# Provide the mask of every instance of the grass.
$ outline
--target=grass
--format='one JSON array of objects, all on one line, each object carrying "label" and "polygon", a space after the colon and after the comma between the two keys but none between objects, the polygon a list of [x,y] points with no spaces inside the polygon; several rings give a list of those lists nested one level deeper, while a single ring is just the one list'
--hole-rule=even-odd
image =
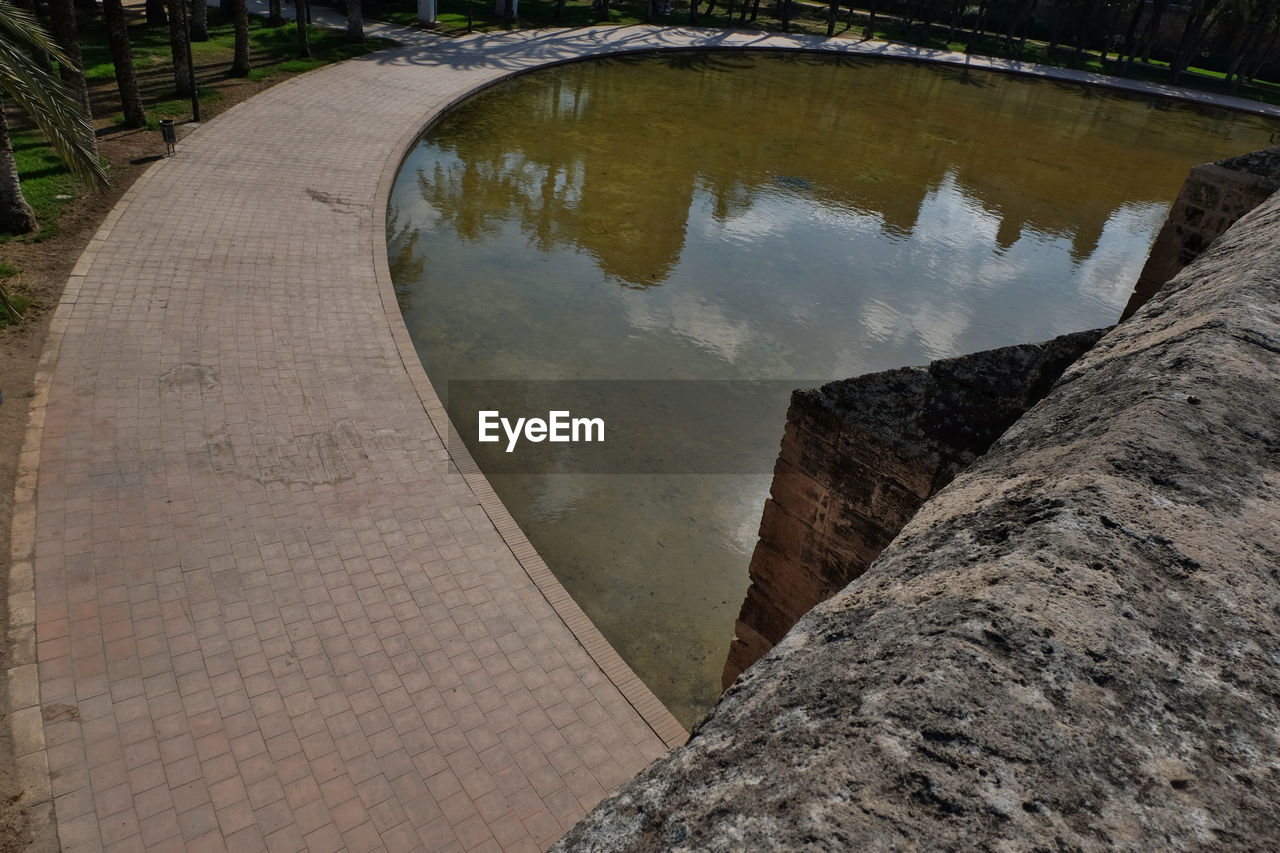
[{"label": "grass", "polygon": [[[387,44],[373,38],[359,44],[346,43],[344,33],[313,27],[308,29],[312,58],[297,58],[297,34],[292,21],[281,27],[268,27],[262,19],[250,17],[250,80],[260,81],[282,74],[295,74],[377,50]],[[140,23],[129,27],[133,58],[145,104],[163,115],[184,114],[177,106],[186,103],[185,99],[174,99],[173,70],[167,27],[148,27]],[[193,57],[202,98],[217,95],[209,86],[226,77],[234,49],[234,30],[230,21],[221,20],[216,10],[210,9],[209,41],[192,43]],[[82,30],[84,61],[89,85],[114,84],[114,69],[106,39],[105,25],[95,16],[85,20]]]},{"label": "grass", "polygon": [[[261,81],[302,72],[379,49],[387,43],[372,39],[362,44],[347,44],[343,33],[313,27],[309,29],[312,58],[297,58],[297,34],[293,24],[271,29],[262,19],[250,18],[250,80]],[[0,245],[13,239],[43,241],[58,234],[60,213],[68,202],[83,192],[36,130],[23,128],[13,131],[13,144],[23,192],[41,225],[39,231],[27,236],[0,235]],[[161,118],[187,118],[191,108],[189,98],[176,98],[167,26],[151,28],[139,23],[130,27],[132,54],[150,129],[157,129]],[[98,15],[81,15],[80,30],[86,77],[91,93],[95,114],[108,115],[114,124],[123,124],[104,22]],[[220,100],[219,85],[232,79],[227,77],[234,49],[234,30],[230,21],[222,21],[215,9],[210,9],[209,41],[192,43],[202,106]]]},{"label": "grass", "polygon": [[[573,28],[600,23],[599,13],[582,0],[566,1],[562,23],[554,23],[554,0],[520,0],[517,20],[509,28],[493,10],[493,0],[438,0],[438,22],[435,29],[446,36],[467,33],[468,6],[473,12],[472,31],[482,32],[559,26]],[[1098,53],[1086,51],[1078,62],[1073,48],[1057,48],[1050,53],[1047,43],[1028,39],[1019,57],[1004,48],[1004,36],[980,36],[973,45],[974,54],[1002,58],[1014,58],[1043,65],[1074,68],[1160,84],[1171,84],[1167,62],[1134,63],[1127,70],[1110,58],[1103,63]],[[1234,90],[1225,80],[1225,73],[1193,67],[1179,79],[1178,86],[1280,105],[1280,85],[1263,81],[1243,84]],[[948,26],[935,24],[925,34],[919,26],[903,27],[895,18],[881,14],[870,38],[936,49],[965,52],[967,33],[958,33],[963,39],[948,42]],[[417,25],[416,0],[366,0],[364,8],[368,17],[409,26]],[[796,2],[788,31],[825,36],[827,7],[819,2]],[[612,3],[608,23],[622,25],[644,22],[644,4],[629,0]],[[737,25],[737,13],[742,4],[736,0],[733,27],[752,30],[780,30],[779,22],[774,17],[775,1],[762,0],[757,21]],[[867,19],[865,11],[856,10],[852,27],[848,27],[848,6],[839,11],[836,34],[848,38],[861,38]],[[710,28],[730,27],[724,0],[718,0],[713,15],[699,14],[698,25]],[[656,17],[656,24],[687,25],[689,2],[675,2],[671,13]]]},{"label": "grass", "polygon": [[25,311],[30,307],[31,301],[27,295],[14,292],[8,287],[8,280],[16,276],[19,271],[7,263],[0,263],[0,329],[20,320]]},{"label": "grass", "polygon": [[[82,192],[80,186],[67,172],[61,161],[47,145],[39,132],[34,130],[14,130],[11,138],[24,196],[42,227],[33,235],[25,235],[23,239],[43,241],[57,235],[61,210]],[[0,235],[0,244],[15,238],[10,235]],[[0,278],[6,274],[0,270]]]}]

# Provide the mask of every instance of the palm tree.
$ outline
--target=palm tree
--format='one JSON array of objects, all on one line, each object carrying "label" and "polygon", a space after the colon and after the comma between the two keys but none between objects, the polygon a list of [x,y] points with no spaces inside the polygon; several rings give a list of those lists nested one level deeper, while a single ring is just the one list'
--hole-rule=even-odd
[{"label": "palm tree", "polygon": [[190,19],[191,37],[193,41],[205,42],[209,40],[207,17],[207,0],[191,0],[191,10]]},{"label": "palm tree", "polygon": [[186,0],[170,0],[168,20],[170,32],[170,41],[175,87],[175,94],[179,97],[189,97],[192,93],[193,82],[189,73],[188,36],[189,38],[187,15]]},{"label": "palm tree", "polygon": [[295,20],[297,31],[299,55],[304,58],[308,58],[312,55],[310,47],[307,26],[309,22],[310,12],[307,0],[295,0],[295,7],[296,11]]},{"label": "palm tree", "polygon": [[243,77],[248,76],[250,69],[249,36],[249,26],[246,0],[232,0],[232,15],[234,34],[233,63],[229,73],[232,77]]},{"label": "palm tree", "polygon": [[[43,51],[60,63],[69,63],[69,59],[31,15],[13,6],[6,0],[0,0],[0,87],[39,127],[52,147],[75,176],[96,186],[105,185],[106,173],[88,141],[92,136],[92,127],[77,100],[57,78],[42,70],[28,51]],[[25,234],[38,226],[30,207],[22,195],[4,111],[0,104],[0,231]]]},{"label": "palm tree", "polygon": [[[91,121],[92,117],[85,76],[82,66],[82,56],[77,27],[73,0],[49,0],[50,31],[68,59],[67,63],[59,63],[60,77],[80,103],[86,117]],[[96,145],[92,132],[87,139],[96,150]]]},{"label": "palm tree", "polygon": [[142,127],[146,120],[136,76],[133,65],[126,18],[121,0],[103,0],[102,5],[104,18],[107,24],[109,45],[126,125],[132,127]]},{"label": "palm tree", "polygon": [[346,0],[347,23],[346,40],[352,43],[359,43],[364,41],[364,35],[362,21],[362,12],[360,0]]}]

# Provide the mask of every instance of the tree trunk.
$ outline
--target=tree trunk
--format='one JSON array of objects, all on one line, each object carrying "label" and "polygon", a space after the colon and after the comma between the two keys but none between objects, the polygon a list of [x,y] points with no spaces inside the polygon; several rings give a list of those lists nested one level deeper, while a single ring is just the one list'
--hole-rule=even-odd
[{"label": "tree trunk", "polygon": [[190,21],[191,36],[193,41],[205,42],[209,40],[207,13],[208,9],[206,0],[191,0]]},{"label": "tree trunk", "polygon": [[1275,17],[1276,9],[1276,0],[1270,0],[1256,9],[1256,14],[1248,27],[1248,35],[1234,57],[1228,70],[1227,81],[1231,84],[1233,93],[1238,91],[1244,69],[1250,65],[1249,59],[1254,56],[1268,32],[1268,26]]},{"label": "tree trunk", "polygon": [[185,0],[170,0],[169,18],[170,41],[176,94],[180,97],[191,97],[191,81],[188,74],[188,60],[186,23],[184,9]]},{"label": "tree trunk", "polygon": [[244,77],[248,75],[250,69],[249,58],[249,26],[246,0],[233,0],[232,11],[234,34],[234,52],[232,66],[229,73],[234,77]]},{"label": "tree trunk", "polygon": [[780,0],[780,12],[779,16],[781,29],[785,32],[789,30],[790,19],[792,10],[791,0]]},{"label": "tree trunk", "polygon": [[1170,0],[1154,0],[1154,4],[1151,18],[1149,22],[1142,49],[1142,61],[1145,65],[1149,61],[1151,52],[1159,36],[1162,17]]},{"label": "tree trunk", "polygon": [[1005,40],[1005,51],[1011,53],[1014,39],[1017,37],[1017,32],[1034,4],[1034,0],[1019,0],[1010,21]]},{"label": "tree trunk", "polygon": [[141,98],[133,65],[125,15],[121,0],[103,0],[102,6],[108,29],[108,35],[115,74],[126,125],[132,127],[142,127],[146,120]]},{"label": "tree trunk", "polygon": [[146,0],[145,6],[146,18],[146,25],[149,27],[158,27],[163,26],[168,22],[165,7],[165,0]]},{"label": "tree trunk", "polygon": [[[877,0],[870,0],[869,7],[869,15],[867,23],[863,31],[863,40],[874,38],[875,30],[874,31],[877,8]],[[850,0],[851,4],[851,15],[852,17],[853,0]]]},{"label": "tree trunk", "polygon": [[[83,67],[83,60],[78,35],[73,0],[49,0],[50,26],[51,33],[59,45],[70,60],[70,64],[62,63],[59,67],[60,77],[80,104],[86,117],[92,121],[92,116]],[[96,152],[96,141],[92,134],[87,141]]]},{"label": "tree trunk", "polygon": [[362,8],[361,0],[346,0],[347,12],[347,21],[346,40],[350,43],[360,43],[364,41],[364,35],[362,17]]},{"label": "tree trunk", "polygon": [[296,23],[298,42],[299,57],[308,58],[312,55],[309,43],[309,38],[307,28],[307,20],[309,16],[306,8],[307,0],[295,0]]},{"label": "tree trunk", "polygon": [[509,26],[514,22],[515,16],[515,5],[514,0],[504,0],[503,22]]},{"label": "tree trunk", "polygon": [[827,37],[830,38],[834,36],[838,14],[840,0],[829,0],[827,22]]},{"label": "tree trunk", "polygon": [[267,20],[267,26],[275,28],[283,26],[285,22],[283,15],[283,4],[282,0],[269,0],[269,12]]},{"label": "tree trunk", "polygon": [[690,7],[688,19],[688,23],[692,25],[697,23],[698,11],[698,0],[690,0]]},{"label": "tree trunk", "polygon": [[989,7],[989,3],[985,1],[980,5],[978,18],[970,29],[969,37],[966,42],[965,54],[972,54],[976,47],[977,41],[984,29],[987,12]]},{"label": "tree trunk", "polygon": [[565,4],[565,0],[556,0],[554,16],[554,23],[562,23]]},{"label": "tree trunk", "polygon": [[1124,61],[1122,73],[1127,73],[1132,63],[1136,49],[1138,27],[1145,9],[1145,0],[1137,0],[1121,49],[1123,56]]},{"label": "tree trunk", "polygon": [[0,232],[11,234],[20,234],[34,232],[39,226],[31,208],[22,195],[18,173],[3,106],[0,102]]},{"label": "tree trunk", "polygon": [[1204,0],[1188,19],[1175,59],[1171,66],[1172,81],[1176,84],[1195,57],[1207,24],[1218,4],[1219,0]]},{"label": "tree trunk", "polygon": [[1091,38],[1099,12],[1099,8],[1103,0],[1091,0],[1081,20],[1076,36],[1076,46],[1074,56],[1074,61],[1078,62],[1082,59],[1087,43]]}]

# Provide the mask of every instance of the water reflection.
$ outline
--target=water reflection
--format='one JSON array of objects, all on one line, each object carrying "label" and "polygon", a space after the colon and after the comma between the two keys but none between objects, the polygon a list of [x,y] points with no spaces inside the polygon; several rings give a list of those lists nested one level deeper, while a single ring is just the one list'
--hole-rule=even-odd
[{"label": "water reflection", "polygon": [[[450,379],[779,379],[820,381],[1113,323],[1189,166],[1264,146],[1271,128],[1257,120],[999,75],[850,58],[748,54],[667,55],[568,65],[509,81],[441,120],[404,163],[388,212],[389,257],[409,330],[441,395]],[[504,475],[493,484],[553,569],[627,660],[686,723],[714,700],[768,476]],[[760,434],[776,445],[786,400],[760,415]]]}]

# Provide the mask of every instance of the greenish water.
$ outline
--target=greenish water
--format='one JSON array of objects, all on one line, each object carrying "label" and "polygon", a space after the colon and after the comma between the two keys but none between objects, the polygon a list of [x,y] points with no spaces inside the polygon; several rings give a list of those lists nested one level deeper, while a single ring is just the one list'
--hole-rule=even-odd
[{"label": "greenish water", "polygon": [[[491,474],[493,486],[558,577],[624,658],[684,723],[693,723],[714,703],[784,419],[788,388],[1114,323],[1189,166],[1266,146],[1274,126],[1258,119],[1045,82],[951,68],[802,54],[704,53],[621,58],[555,67],[506,82],[473,98],[432,127],[402,166],[388,210],[389,257],[409,332],[441,397],[459,380],[781,380],[747,422],[740,464],[697,476],[650,464],[620,446],[608,473]],[[659,427],[675,447],[695,449],[730,433],[725,422],[698,412],[663,411]],[[579,399],[564,399],[563,409],[583,410]],[[515,412],[518,396],[494,405]]]}]

